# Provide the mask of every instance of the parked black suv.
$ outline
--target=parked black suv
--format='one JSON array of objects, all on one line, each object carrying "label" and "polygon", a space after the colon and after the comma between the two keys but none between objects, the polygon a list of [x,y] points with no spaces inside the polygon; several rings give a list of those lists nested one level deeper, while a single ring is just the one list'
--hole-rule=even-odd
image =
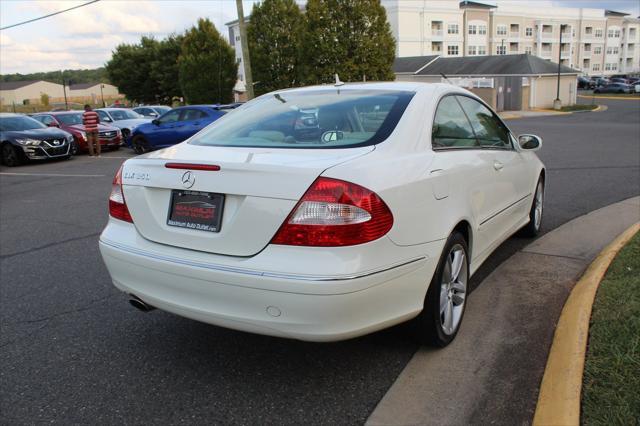
[{"label": "parked black suv", "polygon": [[72,135],[60,129],[48,127],[33,118],[20,114],[0,113],[0,151],[3,163],[7,166],[16,166],[21,164],[26,160],[41,160],[57,158],[69,158],[71,154],[70,147],[73,141]]}]

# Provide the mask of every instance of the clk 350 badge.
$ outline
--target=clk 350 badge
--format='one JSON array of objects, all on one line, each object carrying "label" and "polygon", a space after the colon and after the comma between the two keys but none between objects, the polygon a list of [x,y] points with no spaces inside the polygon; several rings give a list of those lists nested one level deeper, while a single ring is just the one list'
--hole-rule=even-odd
[{"label": "clk 350 badge", "polygon": [[149,173],[137,172],[128,171],[123,173],[123,180],[147,181],[151,180],[150,179],[150,175]]}]

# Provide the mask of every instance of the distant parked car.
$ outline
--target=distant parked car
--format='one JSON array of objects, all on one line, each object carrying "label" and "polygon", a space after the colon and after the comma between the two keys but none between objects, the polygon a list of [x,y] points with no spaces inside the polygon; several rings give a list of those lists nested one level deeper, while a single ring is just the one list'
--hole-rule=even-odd
[{"label": "distant parked car", "polygon": [[132,110],[145,117],[154,119],[159,117],[167,112],[171,110],[171,107],[159,105],[146,105],[144,106],[140,106],[132,109]]},{"label": "distant parked car", "polygon": [[224,115],[230,109],[236,108],[239,104],[233,104],[229,105],[194,105],[175,108],[149,123],[143,124],[137,127],[133,132],[131,136],[131,145],[135,152],[141,154],[156,149],[171,146],[184,141]]},{"label": "distant parked car", "polygon": [[32,118],[22,114],[0,113],[0,148],[3,164],[10,167],[17,166],[28,160],[42,160],[60,158],[71,158],[71,146],[73,142],[73,136],[69,133],[57,128],[50,128]]},{"label": "distant parked car", "polygon": [[594,87],[600,87],[609,84],[609,80],[603,77],[592,77],[592,82],[593,80]]},{"label": "distant parked car", "polygon": [[594,93],[631,93],[632,89],[630,85],[622,83],[611,83],[601,87],[594,88]]},{"label": "distant parked car", "polygon": [[94,110],[99,114],[101,123],[117,127],[121,130],[122,136],[126,141],[136,127],[142,124],[148,123],[151,119],[144,117],[136,112],[126,108],[102,108]]},{"label": "distant parked car", "polygon": [[616,83],[629,84],[629,82],[626,78],[618,77],[614,77],[610,79],[610,83]]},{"label": "distant parked car", "polygon": [[[73,155],[79,152],[88,152],[86,132],[82,119],[82,112],[76,111],[64,111],[62,112],[49,112],[34,114],[33,118],[50,127],[57,127],[70,133],[74,136],[74,144],[72,148]],[[99,124],[98,133],[99,131],[99,141],[101,145],[101,149],[119,149],[123,142],[120,129],[116,127]]]},{"label": "distant parked car", "polygon": [[580,89],[592,89],[596,86],[594,81],[590,79],[585,77],[579,76],[577,80],[579,90]]}]

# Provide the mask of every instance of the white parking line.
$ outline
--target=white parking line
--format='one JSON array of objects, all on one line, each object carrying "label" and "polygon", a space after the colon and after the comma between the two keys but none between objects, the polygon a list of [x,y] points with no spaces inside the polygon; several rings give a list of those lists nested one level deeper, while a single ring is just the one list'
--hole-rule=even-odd
[{"label": "white parking line", "polygon": [[0,172],[0,175],[13,176],[31,176],[54,177],[104,177],[107,175],[85,174],[58,174],[36,173],[20,173]]}]

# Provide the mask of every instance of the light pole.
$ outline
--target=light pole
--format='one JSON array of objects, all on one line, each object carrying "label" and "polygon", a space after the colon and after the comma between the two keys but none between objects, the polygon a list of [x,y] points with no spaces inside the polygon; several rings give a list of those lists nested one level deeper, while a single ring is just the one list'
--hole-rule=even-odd
[{"label": "light pole", "polygon": [[104,109],[106,106],[104,99],[103,91],[104,85],[105,84],[100,84],[101,92],[101,98],[103,106]]},{"label": "light pole", "polygon": [[554,109],[559,111],[562,107],[562,103],[560,99],[560,84],[561,66],[562,44],[562,38],[563,30],[566,26],[566,24],[560,24],[559,51],[558,57],[557,80],[557,96],[554,102]]},{"label": "light pole", "polygon": [[65,103],[65,110],[69,110],[68,105],[66,91],[66,86],[64,77],[63,72],[63,70],[61,70],[62,83],[63,87],[63,91]]},{"label": "light pole", "polygon": [[236,0],[237,11],[238,15],[238,20],[240,35],[240,40],[243,59],[246,91],[247,95],[247,100],[253,99],[254,95],[253,81],[252,77],[250,55],[244,18],[242,0]]}]

